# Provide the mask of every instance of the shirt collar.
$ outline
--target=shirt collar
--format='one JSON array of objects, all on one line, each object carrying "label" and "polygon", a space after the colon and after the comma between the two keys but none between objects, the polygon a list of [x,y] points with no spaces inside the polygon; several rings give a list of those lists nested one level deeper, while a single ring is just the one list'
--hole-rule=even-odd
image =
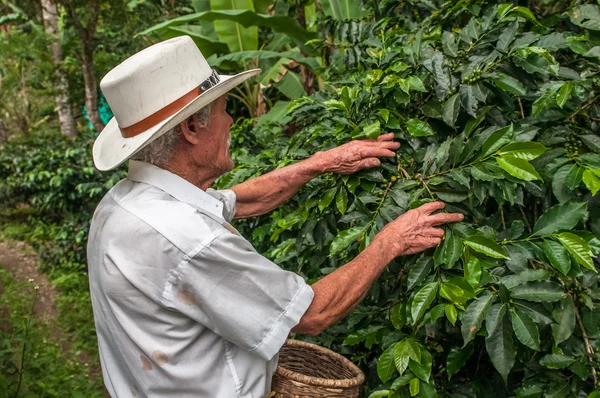
[{"label": "shirt collar", "polygon": [[207,211],[219,218],[223,218],[223,203],[181,177],[166,170],[145,162],[130,160],[128,175],[128,179],[133,181],[145,183],[156,187],[162,190],[178,200],[189,204],[201,210]]}]

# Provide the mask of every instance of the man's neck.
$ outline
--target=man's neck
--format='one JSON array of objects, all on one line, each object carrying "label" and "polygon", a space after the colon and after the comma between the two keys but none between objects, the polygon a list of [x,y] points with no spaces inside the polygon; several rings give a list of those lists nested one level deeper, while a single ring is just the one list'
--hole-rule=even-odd
[{"label": "man's neck", "polygon": [[210,170],[200,167],[194,163],[192,159],[181,159],[184,157],[174,157],[165,165],[165,169],[170,172],[177,175],[194,185],[203,190],[207,190],[217,177],[213,176]]}]

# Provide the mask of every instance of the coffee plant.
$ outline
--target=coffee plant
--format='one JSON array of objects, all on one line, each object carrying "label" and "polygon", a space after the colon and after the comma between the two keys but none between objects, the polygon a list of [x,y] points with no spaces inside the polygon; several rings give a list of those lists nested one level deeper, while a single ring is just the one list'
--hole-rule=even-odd
[{"label": "coffee plant", "polygon": [[[293,102],[287,110],[296,131],[288,143],[267,143],[251,157],[237,156],[238,167],[219,182],[224,187],[249,176],[357,138],[375,138],[382,132],[394,132],[402,145],[395,160],[383,160],[381,167],[349,176],[326,175],[314,180],[293,200],[270,215],[238,225],[257,248],[283,266],[314,281],[354,258],[386,224],[410,209],[435,200],[445,201],[447,211],[464,213],[465,221],[445,228],[445,240],[437,249],[396,259],[381,276],[361,305],[348,317],[314,340],[349,356],[365,370],[369,397],[586,397],[599,387],[600,311],[597,270],[600,247],[600,108],[599,103],[600,7],[594,4],[548,2],[555,13],[542,15],[539,7],[474,0],[442,3],[435,1],[381,1],[371,15],[355,21],[328,23],[331,36],[320,43],[331,65],[318,72],[324,83],[321,91]],[[252,137],[270,136],[264,124],[252,129]],[[361,41],[344,40],[353,30]],[[244,134],[233,135],[244,145]]]}]

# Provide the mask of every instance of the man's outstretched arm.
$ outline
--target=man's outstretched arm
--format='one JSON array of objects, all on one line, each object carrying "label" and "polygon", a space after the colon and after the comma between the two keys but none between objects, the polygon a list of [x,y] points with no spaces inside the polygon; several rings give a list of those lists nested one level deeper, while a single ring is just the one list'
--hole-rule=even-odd
[{"label": "man's outstretched arm", "polygon": [[378,140],[356,140],[332,149],[318,153],[302,161],[271,172],[236,185],[230,188],[236,193],[237,201],[235,219],[241,219],[264,214],[278,207],[294,195],[301,187],[312,179],[328,172],[343,174],[351,174],[365,168],[375,167],[380,165],[379,157],[393,157],[400,144],[393,141],[394,133],[381,135]]},{"label": "man's outstretched arm", "polygon": [[419,253],[429,248],[439,245],[444,235],[444,230],[436,227],[443,224],[462,221],[464,215],[455,213],[432,213],[445,207],[442,202],[432,202],[407,212],[385,226],[375,237],[369,246],[353,260],[330,274],[321,279],[311,286],[314,292],[313,301],[294,330],[298,332],[310,335],[317,335],[334,323],[344,317],[361,302],[374,282],[389,263],[397,256]]}]

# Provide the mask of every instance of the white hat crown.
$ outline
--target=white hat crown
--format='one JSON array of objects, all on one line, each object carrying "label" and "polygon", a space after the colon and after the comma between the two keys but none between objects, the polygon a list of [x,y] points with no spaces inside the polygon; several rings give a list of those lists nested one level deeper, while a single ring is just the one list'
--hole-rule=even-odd
[{"label": "white hat crown", "polygon": [[172,103],[196,88],[211,76],[212,70],[202,54],[189,36],[181,36],[153,45],[130,57],[109,72],[101,81],[100,87],[107,101],[113,112],[118,124],[122,128],[136,124]]}]

